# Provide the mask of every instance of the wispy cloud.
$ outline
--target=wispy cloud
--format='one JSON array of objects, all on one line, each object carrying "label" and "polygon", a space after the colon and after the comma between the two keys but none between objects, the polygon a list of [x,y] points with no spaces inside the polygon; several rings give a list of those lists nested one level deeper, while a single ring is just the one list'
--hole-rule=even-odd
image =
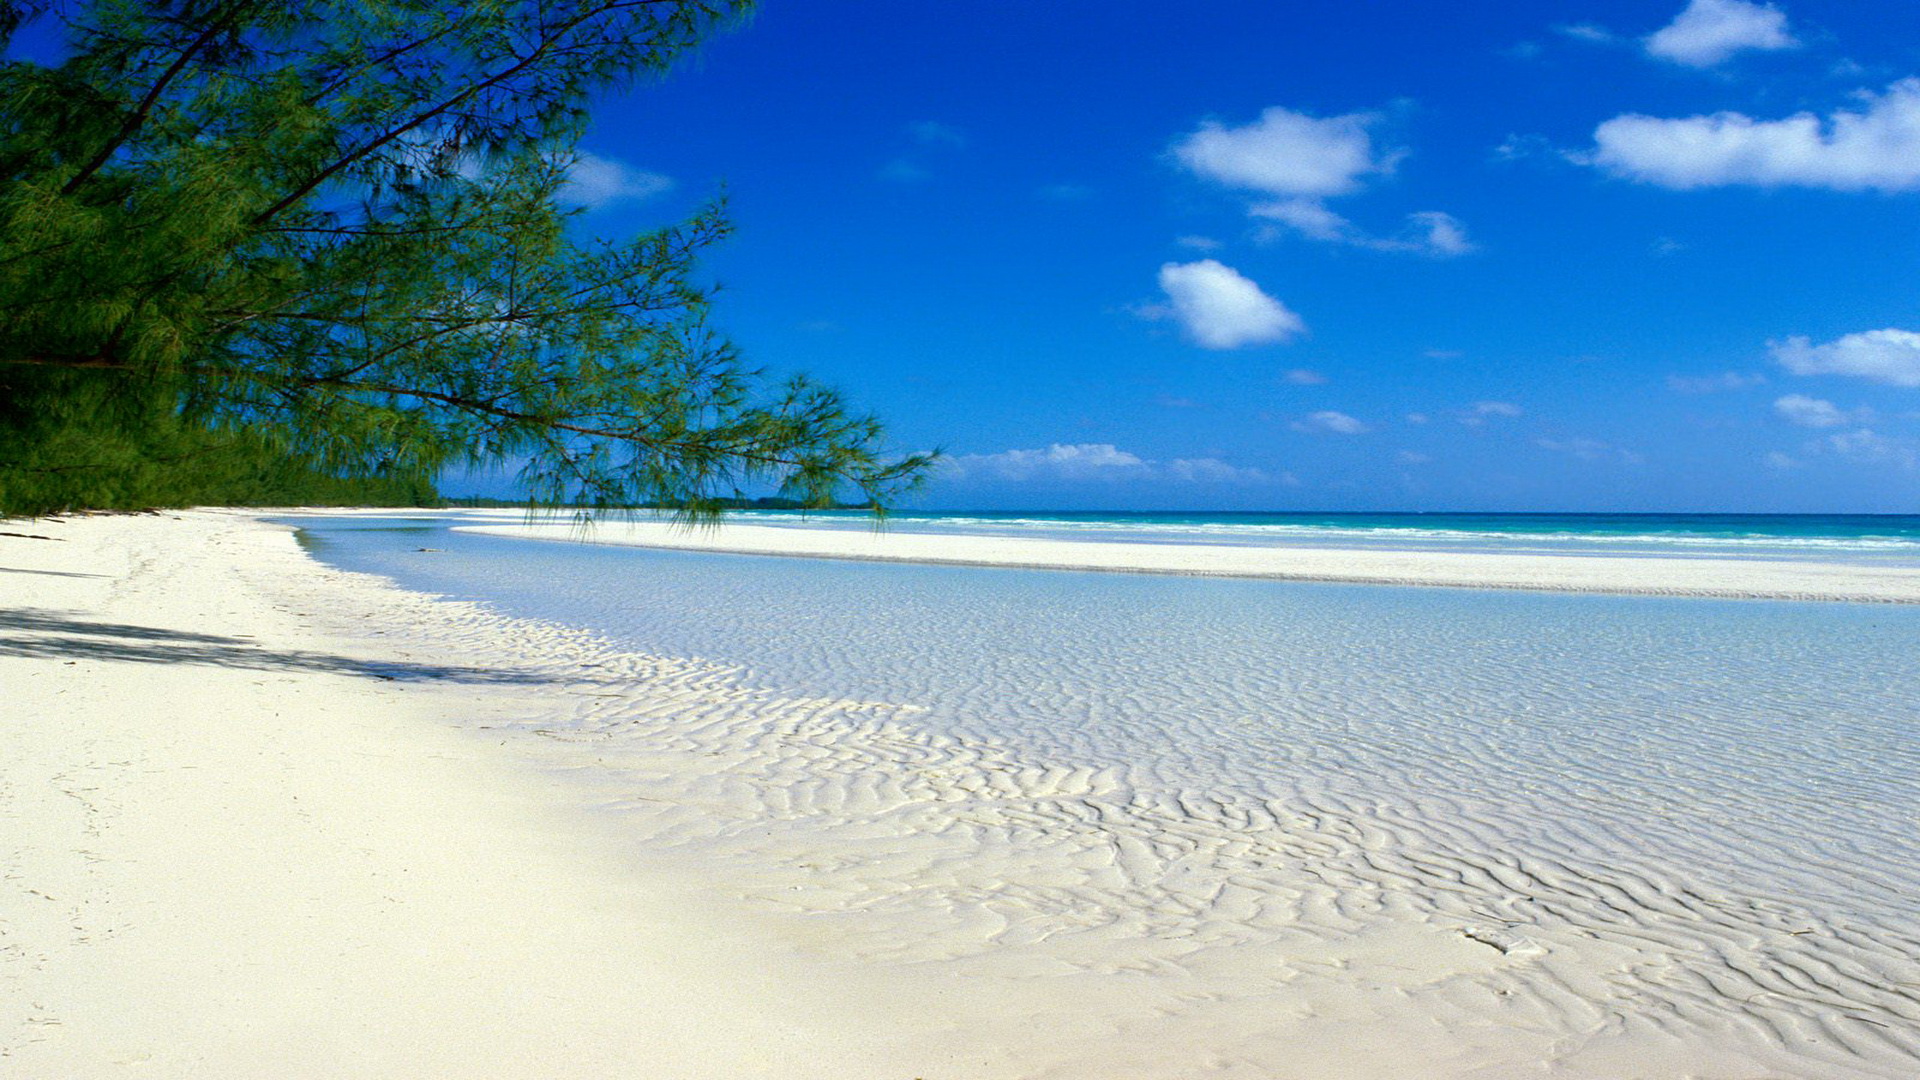
[{"label": "wispy cloud", "polygon": [[1666,380],[1668,387],[1676,393],[1698,395],[1738,390],[1764,385],[1767,381],[1766,377],[1757,373],[1746,374],[1729,371],[1714,375],[1696,376],[1669,375]]},{"label": "wispy cloud", "polygon": [[1897,386],[1920,387],[1920,334],[1894,328],[1848,334],[1831,342],[1815,345],[1806,336],[1795,336],[1768,345],[1773,358],[1790,372],[1799,375],[1845,375]]},{"label": "wispy cloud", "polygon": [[1356,435],[1368,433],[1372,427],[1346,413],[1330,410],[1313,412],[1289,425],[1296,431],[1315,433],[1326,433],[1344,435]]},{"label": "wispy cloud", "polygon": [[1733,111],[1670,120],[1631,113],[1605,121],[1594,131],[1595,148],[1579,160],[1630,180],[1677,189],[1738,185],[1896,191],[1920,188],[1920,79],[1910,78],[1891,84],[1883,94],[1859,93],[1860,109],[1838,110],[1824,118],[1805,112],[1778,120],[1759,120]]},{"label": "wispy cloud", "polygon": [[1305,322],[1289,308],[1233,269],[1211,259],[1188,263],[1166,263],[1160,268],[1159,283],[1169,302],[1138,309],[1145,318],[1174,318],[1193,342],[1208,349],[1229,349],[1288,340],[1306,331]]},{"label": "wispy cloud", "polygon": [[1785,13],[1775,6],[1738,0],[1692,0],[1672,22],[1644,39],[1644,46],[1649,56],[1691,67],[1712,67],[1745,50],[1768,51],[1794,48],[1801,44],[1789,32]]},{"label": "wispy cloud", "polygon": [[558,195],[564,203],[589,209],[597,209],[620,202],[643,200],[662,194],[674,187],[674,180],[661,174],[636,168],[616,160],[581,151],[568,170],[567,181]]},{"label": "wispy cloud", "polygon": [[[944,460],[948,479],[1040,483],[1070,481],[1129,483],[1152,481],[1191,484],[1255,484],[1273,482],[1277,479],[1259,468],[1239,467],[1214,457],[1182,458],[1160,461],[1144,458],[1106,443],[1054,444],[1041,448],[1009,450],[993,454],[954,455]],[[1289,481],[1283,474],[1277,482]]]},{"label": "wispy cloud", "polygon": [[1235,128],[1210,120],[1172,145],[1173,157],[1194,175],[1221,185],[1265,197],[1249,206],[1249,214],[1272,223],[1275,229],[1321,241],[1379,250],[1449,257],[1475,250],[1464,225],[1451,215],[1436,210],[1409,214],[1399,233],[1381,237],[1363,229],[1326,205],[1326,199],[1358,193],[1368,178],[1391,173],[1406,151],[1375,147],[1370,129],[1381,119],[1375,113],[1353,113],[1323,118],[1277,106],[1264,110],[1256,121]]},{"label": "wispy cloud", "polygon": [[1559,24],[1552,28],[1556,33],[1575,40],[1593,44],[1612,44],[1618,40],[1617,35],[1605,27],[1592,23]]},{"label": "wispy cloud", "polygon": [[1864,427],[1853,431],[1836,433],[1825,438],[1824,446],[1839,456],[1860,464],[1891,465],[1906,470],[1920,469],[1920,446],[1913,439],[1889,436]]},{"label": "wispy cloud", "polygon": [[1845,426],[1855,421],[1855,416],[1835,406],[1832,402],[1803,395],[1794,394],[1780,397],[1774,403],[1775,411],[1790,423],[1803,427],[1824,428]]},{"label": "wispy cloud", "polygon": [[1511,419],[1524,415],[1524,410],[1519,406],[1509,402],[1488,400],[1476,402],[1457,417],[1461,424],[1471,427],[1480,427],[1492,418]]},{"label": "wispy cloud", "polygon": [[1283,381],[1293,385],[1314,386],[1327,384],[1330,380],[1325,374],[1311,369],[1295,368],[1285,372],[1282,377]]}]

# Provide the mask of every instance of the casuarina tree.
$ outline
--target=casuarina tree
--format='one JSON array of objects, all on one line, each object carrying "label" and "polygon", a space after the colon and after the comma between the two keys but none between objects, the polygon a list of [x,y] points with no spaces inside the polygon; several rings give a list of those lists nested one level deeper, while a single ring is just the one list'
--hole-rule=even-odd
[{"label": "casuarina tree", "polygon": [[585,237],[567,194],[588,109],[595,98],[662,75],[708,37],[745,17],[743,0],[378,0],[94,0],[83,5],[5,4],[0,35],[57,21],[65,37],[49,60],[11,59],[0,68],[0,510],[85,503],[106,477],[231,449],[286,455],[332,477],[430,477],[453,465],[508,464],[535,501],[601,507],[663,502],[704,513],[740,486],[764,485],[812,506],[846,498],[882,505],[919,482],[927,455],[888,456],[879,423],[808,379],[763,380],[708,323],[709,296],[695,258],[729,230],[717,201],[680,223],[616,243]]}]

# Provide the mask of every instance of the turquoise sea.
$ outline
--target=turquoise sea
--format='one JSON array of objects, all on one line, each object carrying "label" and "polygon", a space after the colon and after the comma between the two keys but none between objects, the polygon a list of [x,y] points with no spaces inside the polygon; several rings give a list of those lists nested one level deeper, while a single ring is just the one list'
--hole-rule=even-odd
[{"label": "turquoise sea", "polygon": [[[1356,823],[1355,867],[1388,866],[1416,878],[1442,854],[1485,872],[1453,870],[1433,888],[1489,890],[1477,904],[1571,934],[1622,935],[1644,954],[1622,999],[1703,1030],[1758,1029],[1785,1053],[1813,1055],[1803,1076],[1920,1076],[1920,847],[1920,606],[1481,591],[891,564],[669,551],[463,534],[443,514],[293,520],[320,560],[517,616],[585,628],[636,652],[714,662],[741,681],[790,693],[911,705],[913,722],[944,737],[985,740],[1035,760],[1122,770],[1130,784],[1190,801],[1276,806]],[[1135,543],[1317,544],[1862,560],[1920,565],[1920,516],[1332,514],[901,514],[889,529],[1061,535]],[[871,529],[865,515],[741,513],[738,520],[795,527]],[[1532,885],[1518,885],[1500,867],[1528,867]]]},{"label": "turquoise sea", "polygon": [[[898,530],[1110,539],[1115,541],[1416,547],[1556,553],[1697,554],[1858,559],[1920,559],[1920,515],[1850,515],[1575,513],[1107,512],[908,511],[891,514],[888,526]],[[868,514],[847,511],[809,514],[748,511],[737,515],[739,520],[756,524],[851,528],[872,528]]]}]

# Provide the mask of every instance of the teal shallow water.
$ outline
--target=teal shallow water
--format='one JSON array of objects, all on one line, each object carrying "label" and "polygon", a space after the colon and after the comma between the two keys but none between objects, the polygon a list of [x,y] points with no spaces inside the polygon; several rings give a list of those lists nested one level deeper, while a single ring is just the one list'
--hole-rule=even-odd
[{"label": "teal shallow water", "polygon": [[[1920,1033],[1920,995],[1875,999],[1866,987],[1920,983],[1920,726],[1920,609],[1887,606],[1492,592],[866,563],[721,555],[518,540],[447,532],[443,519],[300,521],[320,558],[431,593],[482,601],[505,613],[590,629],[637,651],[736,666],[739,680],[798,693],[922,706],[911,721],[948,735],[989,739],[1041,760],[1122,767],[1142,785],[1361,814],[1396,823],[1395,846],[1575,868],[1583,881],[1611,877],[1655,907],[1677,894],[1711,897],[1716,911],[1750,910],[1810,927],[1790,942],[1814,969],[1844,963],[1867,1015]],[[1604,924],[1609,909],[1563,898],[1556,917]],[[1763,927],[1730,916],[1723,940],[1758,940]],[[1823,933],[1848,942],[1845,955],[1820,953]],[[1659,915],[1679,927],[1693,917],[1678,908]]]},{"label": "teal shallow water", "polygon": [[[1401,513],[905,512],[892,515],[889,526],[899,531],[1040,536],[1132,542],[1173,542],[1411,548],[1579,554],[1704,555],[1920,563],[1920,515],[1542,514]],[[737,517],[752,524],[865,529],[872,525],[863,513],[744,512]]]}]

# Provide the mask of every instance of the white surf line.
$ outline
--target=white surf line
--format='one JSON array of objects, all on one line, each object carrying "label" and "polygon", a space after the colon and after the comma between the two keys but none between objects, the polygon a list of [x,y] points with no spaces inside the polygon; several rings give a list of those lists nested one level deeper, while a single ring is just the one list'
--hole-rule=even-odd
[{"label": "white surf line", "polygon": [[694,528],[667,522],[602,522],[585,529],[570,523],[512,524],[491,522],[456,526],[459,531],[514,537],[737,554],[1019,568],[1254,578],[1314,582],[1775,600],[1920,603],[1920,567],[1867,565],[1805,560],[1513,554],[1472,552],[1134,543],[727,524]]}]

